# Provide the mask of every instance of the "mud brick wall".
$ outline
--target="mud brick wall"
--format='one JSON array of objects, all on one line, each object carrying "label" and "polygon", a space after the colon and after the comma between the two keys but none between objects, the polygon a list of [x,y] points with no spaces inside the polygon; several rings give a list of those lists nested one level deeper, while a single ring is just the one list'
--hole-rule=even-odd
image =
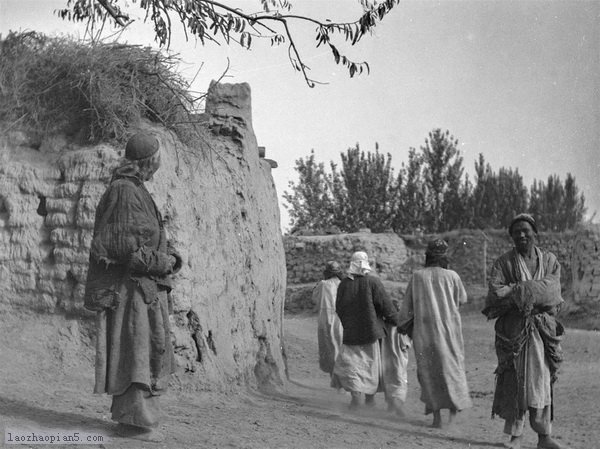
[{"label": "mud brick wall", "polygon": [[[512,248],[513,244],[511,239],[506,230],[488,230],[484,232],[476,230],[463,230],[446,233],[441,236],[449,242],[449,256],[451,268],[458,272],[465,284],[485,286],[492,266],[495,260],[501,255]],[[555,254],[561,265],[561,280],[563,292],[567,291],[572,283],[571,254],[576,233],[574,232],[555,233],[539,232],[537,239],[538,246]]]},{"label": "mud brick wall", "polygon": [[405,270],[403,266],[409,257],[409,253],[403,240],[395,233],[375,234],[363,232],[364,233],[343,234],[319,236],[284,236],[284,246],[286,254],[287,280],[288,284],[300,284],[316,282],[322,278],[322,272],[327,261],[336,260],[345,268],[347,268],[352,254],[357,251],[367,251],[372,266],[382,279],[394,281],[400,281],[405,279]]},{"label": "mud brick wall", "polygon": [[[274,163],[261,157],[252,125],[250,85],[244,84],[225,84],[211,83],[206,101],[206,111],[196,140],[185,146],[171,131],[147,122],[131,124],[131,134],[140,130],[154,134],[160,142],[162,163],[153,180],[146,185],[161,211],[169,238],[184,260],[182,270],[174,277],[171,295],[173,305],[172,336],[176,359],[179,367],[178,382],[195,388],[229,389],[249,385],[282,385],[286,380],[283,347],[283,313],[286,274],[277,195],[271,171]],[[93,348],[88,345],[91,313],[83,308],[83,295],[96,206],[123,152],[123,146],[110,143],[87,145],[62,135],[53,135],[41,138],[30,131],[3,128],[0,122],[0,313],[39,317],[61,323],[68,318],[72,347],[80,347],[87,358],[93,360]],[[61,343],[61,364],[79,358],[80,354]],[[59,324],[48,340],[59,341]]]},{"label": "mud brick wall", "polygon": [[60,152],[66,145],[62,139],[50,139],[41,143],[42,152],[35,148],[40,143],[32,142],[23,134],[16,132],[8,135],[8,143],[13,145],[13,152],[5,152],[3,156],[11,161],[0,165],[0,288],[3,292],[1,305],[47,312],[54,312],[56,308],[69,313],[83,311],[83,294],[97,199],[105,188],[105,182],[111,177],[111,171],[119,157],[111,148],[101,145],[92,150]]},{"label": "mud brick wall", "polygon": [[588,225],[579,230],[574,241],[571,261],[573,285],[573,299],[576,304],[589,305],[596,307],[600,306],[600,225]]},{"label": "mud brick wall", "polygon": [[[394,234],[378,234],[361,233],[320,236],[284,236],[288,285],[294,285],[315,282],[321,279],[323,266],[327,260],[339,260],[345,268],[353,251],[366,250],[372,260],[378,274],[385,280],[407,282],[414,270],[424,266],[426,243],[435,236],[431,235],[415,236],[398,236]],[[466,285],[487,286],[488,277],[493,263],[501,255],[512,248],[512,241],[506,230],[458,230],[439,235],[449,243],[450,268],[456,271]],[[576,232],[554,233],[543,233],[538,234],[538,246],[555,253],[561,264],[561,279],[564,292],[571,288],[573,276],[571,266],[571,255],[576,235]],[[586,249],[584,253],[592,255],[593,251]],[[600,278],[600,263],[597,271]],[[589,274],[586,278],[591,283]],[[594,257],[600,257],[597,252]]]}]

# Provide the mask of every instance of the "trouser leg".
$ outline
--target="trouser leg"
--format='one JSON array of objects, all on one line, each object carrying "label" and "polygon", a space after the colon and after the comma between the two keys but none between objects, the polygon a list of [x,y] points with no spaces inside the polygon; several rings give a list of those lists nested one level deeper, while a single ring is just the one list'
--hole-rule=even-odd
[{"label": "trouser leg", "polygon": [[[541,409],[531,408],[528,409],[529,413],[529,421],[532,428],[536,433],[543,435],[549,435],[551,432],[550,407],[547,406]],[[514,436],[519,436],[523,434],[525,420],[525,416],[523,414],[520,418],[511,420],[505,420],[504,433]]]},{"label": "trouser leg", "polygon": [[524,424],[524,420],[525,416],[523,415],[516,419],[509,419],[505,420],[504,433],[515,437],[523,435]]},{"label": "trouser leg", "polygon": [[370,407],[374,407],[375,405],[375,394],[365,394],[365,405],[366,405]]},{"label": "trouser leg", "polygon": [[540,409],[534,408],[529,408],[529,418],[530,424],[533,430],[537,433],[541,435],[550,435],[551,431],[550,406],[545,407]]},{"label": "trouser leg", "polygon": [[360,402],[363,394],[357,391],[351,391],[351,399],[350,408],[353,409],[357,408],[360,406]]}]

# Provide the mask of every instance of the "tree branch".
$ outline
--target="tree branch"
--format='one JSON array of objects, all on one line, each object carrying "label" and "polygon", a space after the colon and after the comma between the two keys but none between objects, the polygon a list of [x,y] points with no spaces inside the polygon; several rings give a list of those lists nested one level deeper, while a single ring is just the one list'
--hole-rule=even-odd
[{"label": "tree branch", "polygon": [[[120,10],[119,10],[108,3],[107,0],[97,0],[98,2],[107,12],[114,20],[116,23],[122,27],[125,27],[130,21],[129,16],[121,14]],[[125,22],[122,20],[125,19]]]},{"label": "tree branch", "polygon": [[[292,5],[286,0],[276,1],[262,0],[264,12],[246,13],[241,9],[228,6],[224,0],[186,0],[185,2],[169,0],[141,0],[141,6],[146,12],[146,21],[149,17],[153,23],[156,39],[160,45],[169,48],[170,44],[172,23],[169,13],[176,12],[183,27],[186,39],[188,38],[188,32],[201,40],[203,45],[207,39],[218,44],[221,39],[228,45],[233,41],[247,49],[251,47],[252,36],[263,37],[270,37],[272,45],[279,44],[288,39],[289,43],[288,57],[295,70],[301,72],[306,82],[311,88],[317,83],[308,76],[309,67],[305,64],[296,44],[292,30],[290,26],[292,22],[303,22],[316,25],[316,45],[329,44],[335,63],[346,67],[351,77],[364,71],[370,72],[367,62],[354,62],[343,55],[331,41],[331,35],[337,33],[351,45],[355,45],[383,19],[400,0],[384,0],[377,2],[362,1],[363,13],[357,21],[340,23],[318,20],[309,16],[293,14],[282,14],[277,10],[271,10],[270,5],[289,11]],[[73,20],[87,19],[92,21],[99,17],[110,16],[118,26],[124,27],[131,22],[129,16],[123,14],[117,4],[120,0],[99,0],[95,2],[87,0],[68,0],[69,8],[58,11],[59,16]],[[269,22],[279,23],[284,30],[279,34],[275,27],[269,26]],[[246,27],[250,27],[256,34],[246,31]],[[104,15],[99,10],[105,11]]]}]

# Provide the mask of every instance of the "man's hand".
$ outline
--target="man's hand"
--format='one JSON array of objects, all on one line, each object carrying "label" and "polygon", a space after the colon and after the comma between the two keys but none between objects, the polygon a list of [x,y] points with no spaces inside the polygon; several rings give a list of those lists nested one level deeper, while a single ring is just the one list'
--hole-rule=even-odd
[{"label": "man's hand", "polygon": [[507,297],[512,294],[513,291],[517,284],[515,283],[511,283],[502,287],[501,287],[495,291],[495,293],[499,298],[503,298]]}]

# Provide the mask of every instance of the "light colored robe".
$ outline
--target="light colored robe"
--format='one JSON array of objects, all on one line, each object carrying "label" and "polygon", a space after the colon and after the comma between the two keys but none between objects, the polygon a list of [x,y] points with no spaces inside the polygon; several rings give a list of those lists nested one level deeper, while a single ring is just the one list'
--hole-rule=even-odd
[{"label": "light colored robe", "polygon": [[[551,379],[549,366],[545,358],[543,341],[537,328],[533,325],[530,329],[530,335],[524,352],[525,392],[524,402],[527,406],[540,409],[551,405]],[[522,281],[540,280],[545,277],[544,266],[538,263],[538,268],[532,277],[522,256],[517,253],[516,257]],[[542,258],[540,249],[535,248],[538,261]]]},{"label": "light colored robe", "polygon": [[395,399],[405,402],[407,393],[407,376],[408,352],[410,345],[410,339],[404,335],[399,334],[396,327],[390,324],[386,324],[386,335],[382,339],[371,344],[359,345],[342,345],[341,351],[335,363],[334,374],[342,388],[348,391],[353,391],[371,395],[383,391],[387,402]]},{"label": "light colored robe", "polygon": [[534,247],[538,262],[536,273],[530,273],[518,252],[514,249],[502,255],[495,261],[490,274],[489,292],[483,312],[489,319],[497,319],[495,326],[496,338],[495,344],[498,361],[496,384],[492,413],[506,419],[505,432],[516,436],[522,433],[524,416],[528,409],[539,409],[547,416],[543,428],[539,429],[541,433],[550,433],[550,423],[553,414],[552,391],[558,368],[562,360],[562,350],[560,344],[564,330],[562,326],[556,319],[557,312],[563,302],[560,283],[560,265],[554,254]]},{"label": "light colored robe", "polygon": [[452,409],[461,410],[471,406],[465,371],[464,348],[461,319],[458,305],[466,302],[467,296],[461,280],[456,272],[438,267],[427,267],[412,274],[400,312],[400,328],[413,319],[413,342],[417,365],[418,378],[421,388],[421,399],[426,405],[426,414],[443,409]]},{"label": "light colored robe", "polygon": [[334,364],[340,350],[342,344],[343,330],[342,325],[336,313],[335,304],[337,289],[340,281],[336,276],[329,279],[320,281],[313,290],[312,298],[318,309],[318,326],[317,331],[319,355],[319,366],[321,370],[329,374],[333,373]]}]

